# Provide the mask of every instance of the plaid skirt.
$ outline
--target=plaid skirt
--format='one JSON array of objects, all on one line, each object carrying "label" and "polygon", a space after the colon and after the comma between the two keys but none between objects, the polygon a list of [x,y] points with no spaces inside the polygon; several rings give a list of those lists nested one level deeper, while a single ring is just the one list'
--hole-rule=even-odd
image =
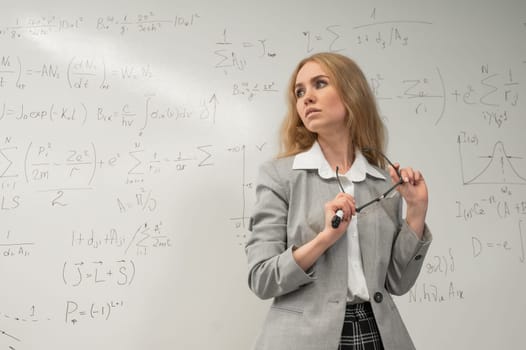
[{"label": "plaid skirt", "polygon": [[343,328],[338,350],[384,350],[379,332],[370,303],[366,302],[367,303],[353,304],[347,304]]}]

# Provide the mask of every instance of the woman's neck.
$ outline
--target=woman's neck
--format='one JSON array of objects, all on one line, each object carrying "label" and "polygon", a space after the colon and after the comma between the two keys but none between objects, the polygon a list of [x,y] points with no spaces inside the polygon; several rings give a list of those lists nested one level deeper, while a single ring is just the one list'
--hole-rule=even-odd
[{"label": "woman's neck", "polygon": [[349,139],[345,140],[340,140],[336,137],[328,139],[318,137],[318,142],[323,153],[326,159],[333,170],[335,170],[338,165],[339,173],[345,174],[350,168],[354,160],[354,150],[352,146],[351,147],[352,143]]}]

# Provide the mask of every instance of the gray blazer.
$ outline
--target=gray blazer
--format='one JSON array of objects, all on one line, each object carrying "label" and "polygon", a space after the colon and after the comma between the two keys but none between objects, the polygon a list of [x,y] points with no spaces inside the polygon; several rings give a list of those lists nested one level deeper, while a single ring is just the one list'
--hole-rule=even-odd
[{"label": "gray blazer", "polygon": [[[337,350],[343,325],[347,296],[347,239],[346,234],[324,253],[307,273],[298,266],[292,255],[292,247],[298,247],[311,240],[324,228],[324,203],[334,198],[340,189],[335,179],[323,180],[316,170],[292,170],[293,156],[267,162],[261,166],[256,192],[256,202],[250,226],[251,234],[245,248],[248,260],[248,283],[252,291],[262,299],[275,298],[254,347],[258,350]],[[401,295],[410,290],[418,276],[431,240],[431,234],[426,226],[423,239],[419,240],[402,218],[402,203],[401,198],[397,192],[394,197],[385,199],[364,209],[357,217],[364,272],[373,310],[385,349],[407,350],[415,348],[390,294]],[[355,183],[355,199],[358,206],[382,193],[391,185],[390,177],[384,170],[378,169],[388,180],[379,179],[368,176],[365,181]]]}]

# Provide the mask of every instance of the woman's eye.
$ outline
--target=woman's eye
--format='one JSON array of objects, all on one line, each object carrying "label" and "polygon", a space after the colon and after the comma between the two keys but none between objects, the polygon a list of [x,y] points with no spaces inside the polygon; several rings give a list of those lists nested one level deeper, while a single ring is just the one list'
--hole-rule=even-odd
[{"label": "woman's eye", "polygon": [[304,93],[304,89],[298,89],[295,91],[295,95],[298,99],[299,98],[303,96],[305,92]]},{"label": "woman's eye", "polygon": [[322,88],[328,85],[328,82],[324,80],[317,80],[316,83],[316,88]]}]

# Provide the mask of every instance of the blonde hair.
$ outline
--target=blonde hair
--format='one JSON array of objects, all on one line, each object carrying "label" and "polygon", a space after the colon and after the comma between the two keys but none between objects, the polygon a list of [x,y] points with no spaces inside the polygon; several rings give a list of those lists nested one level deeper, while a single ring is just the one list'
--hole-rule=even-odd
[{"label": "blonde hair", "polygon": [[[331,82],[335,87],[347,111],[347,127],[351,142],[350,146],[362,150],[366,148],[374,149],[384,153],[386,138],[386,131],[378,112],[374,96],[362,71],[352,59],[337,53],[316,53],[299,62],[290,79],[287,94],[288,111],[281,126],[281,149],[278,158],[294,155],[309,149],[317,139],[317,134],[310,132],[303,124],[296,108],[296,100],[295,87],[297,74],[304,65],[309,62],[317,62],[328,76]],[[386,161],[376,152],[363,152],[370,163],[377,166],[384,167]]]}]

